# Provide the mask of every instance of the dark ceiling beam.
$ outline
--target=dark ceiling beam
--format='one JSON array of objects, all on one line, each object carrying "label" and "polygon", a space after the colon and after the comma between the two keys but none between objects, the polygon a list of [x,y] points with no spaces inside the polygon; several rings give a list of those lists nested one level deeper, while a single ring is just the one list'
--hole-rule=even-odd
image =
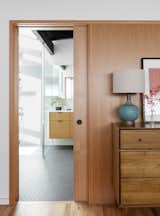
[{"label": "dark ceiling beam", "polygon": [[38,32],[40,36],[43,40],[45,43],[49,48],[51,52],[50,52],[53,56],[54,54],[54,44],[53,43],[45,32],[46,31],[38,31]]},{"label": "dark ceiling beam", "polygon": [[54,45],[52,41],[54,41],[64,39],[68,39],[73,38],[73,31],[69,30],[52,30],[44,31],[38,30],[40,31],[37,31],[36,35],[38,34],[42,40],[40,41],[43,41],[49,50],[52,55],[54,54]]}]

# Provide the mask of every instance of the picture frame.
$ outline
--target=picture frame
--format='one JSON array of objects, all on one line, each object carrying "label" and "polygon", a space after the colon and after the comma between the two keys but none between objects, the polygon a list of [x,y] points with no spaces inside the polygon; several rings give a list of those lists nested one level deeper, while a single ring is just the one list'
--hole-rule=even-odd
[{"label": "picture frame", "polygon": [[141,69],[144,69],[145,71],[145,92],[146,93],[142,94],[143,116],[143,121],[146,122],[160,122],[160,57],[148,57],[146,58],[141,58]]}]

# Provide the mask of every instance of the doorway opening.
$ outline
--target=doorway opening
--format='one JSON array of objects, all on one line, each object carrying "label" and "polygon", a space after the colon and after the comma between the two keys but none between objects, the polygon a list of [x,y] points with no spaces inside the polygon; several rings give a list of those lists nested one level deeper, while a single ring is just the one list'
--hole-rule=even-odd
[{"label": "doorway opening", "polygon": [[19,43],[19,128],[19,200],[26,201],[34,201],[73,200],[73,147],[74,143],[73,139],[74,91],[73,49],[73,29],[55,28],[46,29],[40,28],[18,27]]}]

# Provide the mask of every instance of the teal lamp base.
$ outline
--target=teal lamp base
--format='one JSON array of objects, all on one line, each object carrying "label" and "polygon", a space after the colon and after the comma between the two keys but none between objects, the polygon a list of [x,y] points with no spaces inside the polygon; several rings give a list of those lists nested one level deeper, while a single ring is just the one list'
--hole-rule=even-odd
[{"label": "teal lamp base", "polygon": [[139,113],[138,107],[131,102],[131,98],[130,95],[127,95],[127,100],[125,104],[121,105],[118,111],[118,114],[121,120],[126,121],[124,122],[128,125],[133,125],[135,120],[138,119]]}]

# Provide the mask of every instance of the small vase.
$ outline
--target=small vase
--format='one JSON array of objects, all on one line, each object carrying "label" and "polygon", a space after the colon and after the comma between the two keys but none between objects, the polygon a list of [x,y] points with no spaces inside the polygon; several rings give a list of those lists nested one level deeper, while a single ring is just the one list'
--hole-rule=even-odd
[{"label": "small vase", "polygon": [[118,112],[120,119],[124,121],[128,124],[132,124],[130,125],[134,124],[134,121],[138,118],[139,112],[138,107],[136,105],[132,104],[131,100],[129,98],[126,103],[120,106]]}]

